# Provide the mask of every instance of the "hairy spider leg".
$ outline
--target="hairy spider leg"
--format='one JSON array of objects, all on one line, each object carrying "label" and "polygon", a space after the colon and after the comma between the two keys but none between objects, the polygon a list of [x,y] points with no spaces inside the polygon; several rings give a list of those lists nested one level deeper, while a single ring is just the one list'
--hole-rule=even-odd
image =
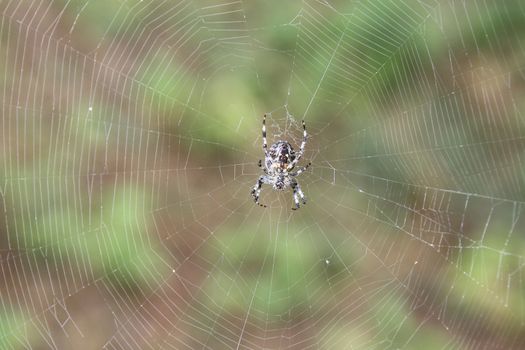
[{"label": "hairy spider leg", "polygon": [[304,194],[302,190],[298,184],[297,187],[297,191],[299,194],[299,195],[301,198],[303,204],[306,204],[306,199]]},{"label": "hairy spider leg", "polygon": [[263,168],[262,161],[263,160],[259,160],[258,163],[259,168],[261,168],[267,176],[268,175],[269,175],[268,171],[264,166]]},{"label": "hairy spider leg", "polygon": [[306,204],[306,199],[299,185],[296,181],[295,181],[291,183],[291,186],[293,190],[293,194],[295,206],[295,207],[291,209],[296,210],[300,208],[299,199],[299,197],[301,197],[302,203],[305,204]]},{"label": "hairy spider leg", "polygon": [[308,169],[308,168],[311,164],[311,162],[308,163],[308,164],[297,171],[289,174],[291,175],[289,176],[297,176],[299,175]]},{"label": "hairy spider leg", "polygon": [[261,190],[262,184],[266,182],[266,177],[263,175],[259,177],[259,178],[256,185],[253,188],[251,192],[251,194],[254,198],[255,203],[262,207],[266,207],[267,206],[260,203],[259,202],[259,198]]},{"label": "hairy spider leg", "polygon": [[303,140],[301,143],[300,148],[294,160],[288,165],[287,170],[289,170],[293,169],[302,156],[304,152],[304,150],[306,143],[307,139],[307,135],[306,126],[304,120],[302,121],[303,131]]},{"label": "hairy spider leg", "polygon": [[266,129],[266,114],[264,114],[263,119],[262,131],[263,143],[263,149],[266,156],[267,154],[267,146]]}]

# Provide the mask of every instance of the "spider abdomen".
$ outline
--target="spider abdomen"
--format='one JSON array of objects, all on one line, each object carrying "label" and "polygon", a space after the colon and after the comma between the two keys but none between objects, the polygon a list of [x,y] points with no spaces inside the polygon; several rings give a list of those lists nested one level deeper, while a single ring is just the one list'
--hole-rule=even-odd
[{"label": "spider abdomen", "polygon": [[265,164],[268,171],[273,172],[284,171],[288,166],[295,158],[295,152],[293,148],[289,142],[285,141],[278,141],[272,144],[265,159]]}]

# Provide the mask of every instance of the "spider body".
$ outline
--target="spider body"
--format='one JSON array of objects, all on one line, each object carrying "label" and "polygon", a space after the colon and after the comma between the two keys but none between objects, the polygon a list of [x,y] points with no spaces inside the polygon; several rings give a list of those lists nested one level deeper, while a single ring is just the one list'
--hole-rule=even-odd
[{"label": "spider body", "polygon": [[277,173],[281,173],[287,169],[289,163],[295,159],[295,152],[293,148],[289,142],[285,141],[278,141],[271,146],[265,157],[265,166],[268,171],[274,171]]},{"label": "spider body", "polygon": [[303,128],[303,140],[297,154],[290,143],[286,141],[280,140],[272,144],[268,150],[267,146],[265,121],[267,116],[264,114],[262,132],[263,140],[263,149],[265,154],[264,165],[259,160],[259,167],[263,170],[265,174],[260,176],[256,184],[253,188],[251,192],[255,202],[261,206],[266,207],[265,205],[259,203],[259,198],[261,190],[262,184],[271,184],[274,190],[284,190],[290,187],[293,189],[294,202],[295,204],[294,210],[299,208],[299,196],[304,205],[306,203],[306,199],[295,177],[302,173],[309,167],[311,162],[297,171],[293,172],[293,170],[303,154],[306,143],[307,137],[306,127],[304,121],[302,122]]}]

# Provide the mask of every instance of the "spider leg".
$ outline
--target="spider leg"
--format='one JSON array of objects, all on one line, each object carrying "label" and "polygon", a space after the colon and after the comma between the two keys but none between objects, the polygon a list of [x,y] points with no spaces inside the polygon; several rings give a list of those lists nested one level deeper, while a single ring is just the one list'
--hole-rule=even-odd
[{"label": "spider leg", "polygon": [[264,176],[260,176],[256,184],[252,189],[251,194],[254,198],[255,203],[262,207],[266,207],[267,206],[260,203],[259,202],[259,198],[261,190],[262,184],[266,182],[266,177]]},{"label": "spider leg", "polygon": [[290,170],[294,168],[294,167],[301,158],[304,152],[304,150],[307,140],[307,135],[306,126],[304,120],[302,121],[303,131],[303,140],[301,143],[300,148],[294,160],[288,165],[287,169]]},{"label": "spider leg", "polygon": [[266,156],[267,154],[267,146],[266,129],[266,114],[264,114],[263,119],[262,131],[263,143],[263,149]]},{"label": "spider leg", "polygon": [[293,190],[293,195],[294,199],[295,207],[292,208],[292,210],[296,210],[300,208],[299,200],[299,196],[300,197],[303,204],[306,204],[306,199],[299,185],[295,180],[294,182],[292,182],[291,186]]},{"label": "spider leg", "polygon": [[259,160],[258,162],[258,166],[263,170],[266,175],[270,175],[268,173],[268,171],[264,166],[263,168],[262,161],[263,160]]},{"label": "spider leg", "polygon": [[297,187],[297,191],[299,195],[301,198],[303,204],[306,204],[306,198],[302,190],[298,184]]},{"label": "spider leg", "polygon": [[297,176],[307,170],[308,168],[311,164],[311,162],[308,163],[308,164],[297,171],[289,174],[291,176]]}]

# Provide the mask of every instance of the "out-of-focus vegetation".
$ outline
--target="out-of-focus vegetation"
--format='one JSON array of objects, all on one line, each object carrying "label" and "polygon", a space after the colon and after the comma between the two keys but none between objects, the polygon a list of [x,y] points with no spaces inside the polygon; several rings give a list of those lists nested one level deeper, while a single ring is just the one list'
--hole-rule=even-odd
[{"label": "out-of-focus vegetation", "polygon": [[[55,0],[44,4],[29,0],[0,2],[0,99],[2,106],[0,153],[0,348],[111,348],[243,348],[524,348],[525,288],[523,281],[525,170],[523,166],[524,105],[525,7],[520,1],[490,2],[351,1],[319,2],[231,2]],[[306,119],[310,136],[304,161],[313,160],[312,170],[298,178],[310,202],[292,215],[291,193],[277,194],[265,185],[262,199],[270,208],[254,207],[248,192],[260,173],[255,163],[263,156],[260,135],[262,113],[268,113],[268,139],[285,138],[300,143],[300,118]]]}]

